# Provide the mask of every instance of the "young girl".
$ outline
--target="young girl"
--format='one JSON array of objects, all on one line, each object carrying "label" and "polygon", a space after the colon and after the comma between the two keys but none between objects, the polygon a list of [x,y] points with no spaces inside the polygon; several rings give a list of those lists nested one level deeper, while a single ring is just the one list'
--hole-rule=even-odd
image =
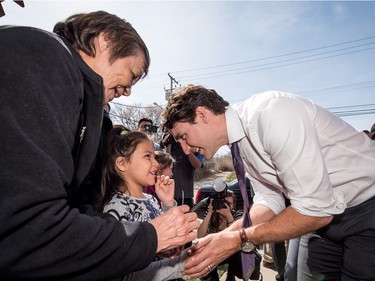
[{"label": "young girl", "polygon": [[[119,128],[115,128],[110,133],[108,138],[106,154],[104,159],[102,189],[103,187],[103,198],[99,206],[99,210],[112,215],[120,221],[135,221],[148,222],[161,214],[166,210],[175,205],[174,198],[174,181],[170,177],[163,175],[157,175],[158,163],[155,159],[154,147],[148,136],[140,132],[127,132]],[[123,280],[165,280],[176,279],[182,277],[183,265],[185,257],[185,253],[173,259],[163,259],[152,262],[148,267],[140,271],[134,272],[126,276]],[[155,191],[162,204],[162,208],[160,207],[156,198],[152,195],[143,193],[143,186],[155,185]]]}]

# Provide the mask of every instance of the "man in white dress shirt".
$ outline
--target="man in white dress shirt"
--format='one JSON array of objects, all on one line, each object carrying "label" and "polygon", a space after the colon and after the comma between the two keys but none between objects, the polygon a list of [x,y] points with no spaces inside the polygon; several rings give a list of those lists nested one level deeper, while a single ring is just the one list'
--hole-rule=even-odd
[{"label": "man in white dress shirt", "polygon": [[[250,214],[253,226],[245,229],[246,238],[255,245],[267,242],[281,241],[307,233],[316,231],[321,237],[310,242],[308,263],[311,270],[324,280],[374,280],[375,270],[375,142],[328,111],[301,97],[288,93],[273,91],[255,95],[236,106],[232,107],[213,90],[198,86],[190,85],[176,90],[170,98],[163,115],[163,126],[171,132],[186,151],[191,147],[197,147],[206,160],[210,160],[220,147],[238,142],[245,169],[251,176],[255,193],[254,202]],[[241,249],[240,222],[234,224],[224,232],[207,236],[199,241],[191,251],[191,256],[185,264],[185,274],[190,278],[204,275],[227,257]],[[286,208],[282,193],[290,199],[291,206]]]}]

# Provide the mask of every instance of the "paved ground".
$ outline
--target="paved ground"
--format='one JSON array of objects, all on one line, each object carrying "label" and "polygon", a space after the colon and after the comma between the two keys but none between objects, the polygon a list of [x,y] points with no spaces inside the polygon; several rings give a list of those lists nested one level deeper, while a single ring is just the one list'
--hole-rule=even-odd
[{"label": "paved ground", "polygon": [[[261,264],[261,270],[263,281],[274,281],[276,280],[275,277],[277,275],[277,271],[273,269],[268,268],[263,266],[263,261]],[[220,281],[225,281],[226,279],[226,273],[224,273],[222,277],[221,276]],[[242,281],[242,279],[236,278],[236,281]],[[260,252],[262,253],[262,249]]]}]

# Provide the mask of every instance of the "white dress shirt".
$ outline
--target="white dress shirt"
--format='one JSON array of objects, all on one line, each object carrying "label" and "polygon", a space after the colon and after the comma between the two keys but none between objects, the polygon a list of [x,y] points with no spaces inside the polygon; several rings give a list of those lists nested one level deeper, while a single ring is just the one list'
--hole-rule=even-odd
[{"label": "white dress shirt", "polygon": [[243,159],[246,171],[250,174],[255,192],[254,202],[269,207],[276,214],[280,213],[285,207],[282,191],[290,200],[293,208],[304,215],[319,216],[333,215],[341,213],[347,208],[360,204],[375,195],[375,143],[364,133],[355,129],[338,117],[326,110],[301,97],[288,93],[271,91],[255,95],[241,103],[228,107],[225,114],[229,140],[230,144],[239,140],[240,151]]}]

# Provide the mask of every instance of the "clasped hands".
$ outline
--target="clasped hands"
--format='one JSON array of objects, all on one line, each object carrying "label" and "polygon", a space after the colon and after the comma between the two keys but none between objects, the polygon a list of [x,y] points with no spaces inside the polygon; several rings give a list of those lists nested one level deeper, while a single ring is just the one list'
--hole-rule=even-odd
[{"label": "clasped hands", "polygon": [[[188,250],[188,256],[185,262],[185,269],[183,273],[190,279],[207,275],[211,269],[216,267],[219,263],[239,250],[239,236],[238,231],[224,231],[208,235],[197,242]],[[157,251],[158,253],[163,251],[172,249],[183,245],[196,239],[197,235],[195,230],[199,227],[200,223],[197,219],[197,214],[194,212],[189,212],[189,207],[186,205],[181,205],[170,209],[162,215],[154,219],[150,222],[154,227],[157,233],[158,240]]]},{"label": "clasped hands", "polygon": [[197,215],[193,212],[189,212],[189,206],[185,205],[180,205],[182,206],[173,207],[163,214],[149,222],[154,226],[158,238],[157,253],[174,248],[181,246],[193,240],[197,237],[195,230],[199,227],[200,223],[197,219]]}]

